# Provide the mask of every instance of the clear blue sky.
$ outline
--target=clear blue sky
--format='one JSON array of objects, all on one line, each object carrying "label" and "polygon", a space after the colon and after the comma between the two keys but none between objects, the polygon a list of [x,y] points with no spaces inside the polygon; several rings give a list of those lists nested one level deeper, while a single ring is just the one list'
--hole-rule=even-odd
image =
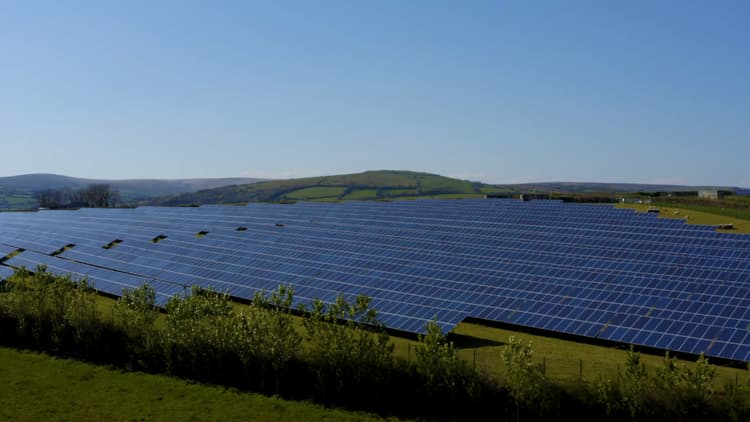
[{"label": "clear blue sky", "polygon": [[735,185],[750,185],[750,1],[517,1],[280,1],[258,2],[106,1],[0,2],[0,176],[37,172],[100,178],[162,178],[238,176],[287,177],[354,172],[372,169],[411,169],[496,183],[535,181],[591,181]]}]

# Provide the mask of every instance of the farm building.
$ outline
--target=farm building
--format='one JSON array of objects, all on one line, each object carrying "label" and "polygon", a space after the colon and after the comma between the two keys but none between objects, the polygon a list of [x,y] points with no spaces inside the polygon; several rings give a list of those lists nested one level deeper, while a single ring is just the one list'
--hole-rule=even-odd
[{"label": "farm building", "polygon": [[717,200],[723,198],[726,194],[731,193],[726,191],[720,190],[699,190],[698,193],[699,198],[704,199],[713,200]]}]

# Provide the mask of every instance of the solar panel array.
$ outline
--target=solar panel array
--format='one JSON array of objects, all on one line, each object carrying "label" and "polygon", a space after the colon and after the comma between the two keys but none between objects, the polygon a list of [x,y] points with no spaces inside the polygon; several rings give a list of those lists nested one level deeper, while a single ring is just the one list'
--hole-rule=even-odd
[{"label": "solar panel array", "polygon": [[12,266],[47,265],[53,272],[86,275],[98,288],[112,294],[146,280],[155,285],[162,301],[192,285],[213,288],[246,299],[258,291],[275,289],[279,284],[293,284],[297,303],[309,303],[314,297],[331,303],[339,293],[369,295],[387,327],[408,332],[424,333],[425,324],[434,317],[445,331],[470,317],[613,341],[745,361],[750,361],[750,236],[718,233],[712,228],[601,205],[567,204],[555,201],[477,200],[266,204],[181,208],[91,209],[29,213],[0,213],[0,245],[27,250],[5,262]]}]

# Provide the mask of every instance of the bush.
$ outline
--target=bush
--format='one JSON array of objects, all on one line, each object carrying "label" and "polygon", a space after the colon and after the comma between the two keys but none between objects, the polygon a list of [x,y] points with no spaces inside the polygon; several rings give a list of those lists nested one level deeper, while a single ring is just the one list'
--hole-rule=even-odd
[{"label": "bush", "polygon": [[127,351],[130,365],[146,370],[158,370],[163,364],[163,357],[159,333],[155,325],[159,312],[155,305],[156,292],[147,282],[135,289],[124,289],[123,294],[117,301],[113,309],[113,316],[115,325],[124,332],[128,339],[127,344]]},{"label": "bush", "polygon": [[358,296],[354,303],[348,303],[342,293],[333,304],[325,305],[321,300],[315,300],[304,323],[306,338],[310,346],[308,357],[316,375],[318,392],[324,401],[341,400],[371,405],[378,402],[385,392],[393,365],[393,345],[389,340],[389,335],[377,318],[377,312],[369,307],[370,299],[364,296]]}]

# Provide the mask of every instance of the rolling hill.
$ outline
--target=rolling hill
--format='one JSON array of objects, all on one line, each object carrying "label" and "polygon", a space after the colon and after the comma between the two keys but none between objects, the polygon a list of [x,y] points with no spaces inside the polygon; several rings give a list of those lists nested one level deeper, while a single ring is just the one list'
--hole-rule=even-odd
[{"label": "rolling hill", "polygon": [[84,188],[92,184],[109,184],[112,189],[119,191],[123,201],[130,203],[146,200],[150,198],[172,195],[230,185],[253,183],[263,179],[247,178],[184,179],[135,179],[123,180],[87,179],[51,174],[27,174],[18,176],[0,177],[0,209],[22,209],[35,207],[37,203],[35,196],[36,192],[52,189],[57,190],[67,188],[74,190]]},{"label": "rolling hill", "polygon": [[[386,170],[377,170],[360,173],[279,180],[267,180],[248,178],[182,179],[138,179],[122,180],[86,179],[50,174],[31,174],[7,177],[0,177],[0,210],[36,208],[37,204],[34,193],[50,189],[81,189],[93,184],[108,184],[120,193],[122,199],[126,204],[173,206],[205,204],[223,204],[306,200],[310,201],[365,200],[426,197],[445,198],[479,196],[486,194],[505,194],[541,192],[545,193],[585,195],[594,194],[609,195],[618,193],[695,191],[701,189],[716,189],[718,187],[616,183],[550,182],[493,185],[480,182],[463,180],[422,172]],[[742,189],[730,187],[719,187],[718,189],[733,190],[739,194],[745,193]]]},{"label": "rolling hill", "polygon": [[[378,170],[359,173],[292,179],[264,181],[250,184],[240,184],[156,198],[146,202],[151,205],[176,206],[207,204],[231,204],[251,202],[268,202],[306,200],[311,201],[364,200],[427,197],[445,198],[479,196],[486,194],[511,194],[540,192],[562,194],[595,194],[610,195],[619,193],[696,191],[700,189],[717,189],[713,187],[646,184],[608,183],[559,182],[512,184],[502,184],[494,185],[452,178],[429,173],[391,170]],[[718,189],[737,190],[732,187],[719,187]]]},{"label": "rolling hill", "polygon": [[663,192],[681,192],[702,190],[706,189],[710,190],[712,189],[736,191],[741,189],[733,187],[711,186],[697,186],[654,184],[618,183],[584,182],[541,182],[539,183],[529,183],[505,185],[498,185],[515,191],[526,192],[547,192],[570,193],[603,193],[642,192],[646,193]]},{"label": "rolling hill", "polygon": [[229,186],[170,196],[149,201],[153,205],[165,205],[169,206],[201,204],[217,204],[295,200],[333,200],[407,198],[421,196],[440,196],[459,195],[463,196],[480,195],[501,190],[482,183],[456,179],[433,174],[408,171],[380,170],[352,174],[325,176],[295,179],[266,181],[249,184]]}]

